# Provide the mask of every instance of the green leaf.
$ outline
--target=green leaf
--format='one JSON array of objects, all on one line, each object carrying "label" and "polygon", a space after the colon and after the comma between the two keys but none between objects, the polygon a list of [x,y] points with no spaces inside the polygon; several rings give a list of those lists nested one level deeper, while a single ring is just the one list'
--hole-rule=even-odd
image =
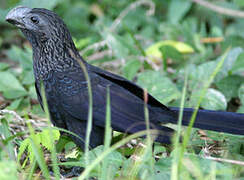
[{"label": "green leaf", "polygon": [[138,76],[138,82],[137,80],[138,85],[139,85],[148,90],[149,93],[151,94],[161,102],[165,104],[170,102],[171,101],[180,97],[180,95],[181,95],[176,86],[168,77],[166,77],[164,73],[157,71],[159,72],[149,71],[145,71],[147,72],[140,73]]},{"label": "green leaf", "polygon": [[[110,178],[113,179],[118,170],[122,165],[125,160],[125,157],[122,156],[122,154],[116,151],[114,151],[111,153],[106,157],[108,162],[107,166],[109,169],[108,168],[108,173],[110,173]],[[94,161],[104,150],[104,146],[99,146],[94,149],[90,151],[89,151],[88,155],[89,161],[90,162]],[[96,175],[100,175],[101,173],[101,167],[99,164],[93,171]],[[83,167],[85,167],[85,163],[84,156],[82,156],[80,160],[81,164],[79,164]]]},{"label": "green leaf", "polygon": [[19,178],[17,174],[17,168],[18,170],[16,162],[8,160],[1,160],[0,163],[0,179],[3,180],[14,180],[19,179]]},{"label": "green leaf", "polygon": [[168,18],[171,23],[176,24],[183,18],[190,9],[192,4],[192,2],[187,0],[171,0],[171,1],[168,12]]},{"label": "green leaf", "polygon": [[21,102],[23,99],[24,98],[20,98],[15,100],[9,105],[11,106],[8,106],[9,111],[10,110],[14,110],[18,109],[19,105],[20,107]]},{"label": "green leaf", "polygon": [[175,48],[171,46],[167,45],[166,46],[162,46],[160,49],[161,53],[162,51],[163,59],[165,60],[170,58],[171,59],[174,61],[179,61],[183,59],[183,57],[181,53]]},{"label": "green leaf", "polygon": [[238,108],[237,113],[244,113],[244,104],[242,105]]},{"label": "green leaf", "polygon": [[[59,139],[60,135],[59,131],[57,130],[52,130],[46,129],[42,131],[42,132],[38,134],[36,134],[40,136],[40,142],[43,146],[49,150],[51,150],[52,146],[54,145],[51,143]],[[50,137],[54,138],[51,141]],[[52,133],[52,136],[49,134]]]},{"label": "green leaf", "polygon": [[194,154],[190,154],[185,157],[184,164],[186,166],[188,166],[189,171],[192,164],[194,167],[190,172],[195,175],[203,176],[206,178],[201,178],[197,176],[196,179],[209,179],[206,177],[210,177],[210,172],[211,172],[215,171],[216,175],[216,177],[219,177],[219,179],[223,179],[225,180],[232,179],[232,169],[231,169],[229,164],[220,163],[197,156]]},{"label": "green leaf", "polygon": [[[235,48],[234,48],[229,51],[223,65],[221,69],[216,76],[215,79],[216,82],[229,75],[231,71],[233,65],[237,59],[239,55],[243,52],[243,49],[239,47]],[[217,60],[217,62],[221,61],[222,56],[221,58],[220,56]]]},{"label": "green leaf", "polygon": [[[191,64],[186,68],[188,68],[189,76],[188,75],[189,81],[189,89],[193,91],[194,94],[194,91],[199,91],[203,86],[204,82],[206,82],[210,77],[210,76],[214,70],[217,64],[215,61],[210,62],[204,63],[198,66]],[[181,74],[180,74],[181,76],[183,75]]]},{"label": "green leaf", "polygon": [[238,91],[238,96],[240,99],[242,104],[244,105],[244,82],[240,87]]},{"label": "green leaf", "polygon": [[7,52],[7,55],[9,58],[10,59],[20,63],[21,67],[25,70],[29,70],[32,71],[32,65],[33,67],[32,58],[32,52],[31,48],[30,48],[26,46],[24,47],[26,48],[22,49],[16,46],[12,46]]},{"label": "green leaf", "polygon": [[[162,55],[162,52],[159,50],[164,46],[170,46],[176,50],[177,50],[177,54],[179,53],[183,54],[192,53],[194,52],[194,49],[189,45],[185,43],[178,41],[168,40],[164,40],[166,41],[160,41],[156,43],[153,44],[146,49],[146,55],[150,57],[162,58],[164,56],[164,52]],[[167,54],[167,50],[165,53]],[[173,55],[172,52],[171,54]]]},{"label": "green leaf", "polygon": [[[33,162],[34,158],[34,152],[32,144],[32,139],[34,139],[36,144],[42,144],[45,148],[49,150],[52,148],[53,144],[50,143],[59,139],[60,135],[59,131],[57,130],[51,129],[53,130],[47,129],[46,129],[41,132],[39,132],[33,135],[33,137],[31,137],[31,136],[27,138],[23,141],[22,142],[20,146],[18,156],[18,160],[20,160],[22,155],[27,148],[28,156],[25,158],[29,158],[30,162]],[[53,141],[51,141],[50,137],[54,138],[53,139]],[[52,136],[50,136],[50,131],[52,134]]]},{"label": "green leaf", "polygon": [[3,71],[9,68],[9,64],[5,63],[0,63],[0,71]]},{"label": "green leaf", "polygon": [[0,72],[0,91],[3,92],[4,97],[9,98],[9,99],[16,98],[27,95],[27,93],[23,86],[20,83],[14,75],[7,71],[3,72]]},{"label": "green leaf", "polygon": [[132,80],[135,76],[139,69],[141,68],[142,64],[139,60],[129,60],[129,62],[128,60],[123,68],[123,73],[126,78],[130,80]]},{"label": "green leaf", "polygon": [[29,87],[29,92],[28,93],[31,98],[36,99],[37,99],[37,97],[35,85],[33,85]]},{"label": "green leaf", "polygon": [[242,83],[243,82],[244,82],[243,78],[239,76],[234,75],[232,76],[228,76],[222,79],[216,83],[217,87],[225,96],[228,102],[231,98],[233,98],[238,97],[238,90],[240,86]]},{"label": "green leaf", "polygon": [[22,0],[20,4],[20,5],[25,6],[32,8],[38,7],[39,8],[53,9],[58,3],[61,0],[45,0],[37,1],[33,0],[35,1],[31,0]]},{"label": "green leaf", "polygon": [[244,53],[241,53],[233,64],[231,69],[231,73],[234,74],[239,74],[241,75],[244,71]]},{"label": "green leaf", "polygon": [[27,95],[27,92],[26,91],[18,90],[4,90],[3,92],[3,96],[8,99],[13,99],[25,96]]},{"label": "green leaf", "polygon": [[244,7],[244,1],[242,0],[234,0],[234,3],[238,5],[241,9],[242,8]]},{"label": "green leaf", "polygon": [[[217,60],[204,63],[198,66],[190,64],[187,68],[188,68],[189,76],[189,88],[195,93],[201,89],[205,81],[206,82],[210,77],[210,76],[217,65],[217,64],[221,59],[223,57],[219,57]],[[214,82],[218,82],[224,78],[229,76],[229,72],[232,67],[233,64],[241,52],[243,51],[242,48],[235,48],[231,50],[230,50],[227,56],[221,69],[216,76]]]},{"label": "green leaf", "polygon": [[6,23],[5,18],[9,10],[7,9],[8,10],[0,8],[0,23]]},{"label": "green leaf", "polygon": [[130,49],[129,51],[130,46],[124,39],[116,34],[112,33],[108,31],[104,31],[104,33],[102,34],[108,45],[113,50],[114,54],[116,57],[121,59],[122,58],[126,59],[126,58],[128,55],[130,51]]},{"label": "green leaf", "polygon": [[23,75],[22,84],[27,85],[33,84],[35,82],[34,75],[32,71],[26,71],[28,70],[22,72],[24,73],[21,75]]},{"label": "green leaf", "polygon": [[225,96],[220,92],[214,89],[210,88],[209,88],[201,104],[201,107],[205,108],[203,109],[220,110],[226,110],[227,106],[227,102]]},{"label": "green leaf", "polygon": [[155,163],[155,170],[157,173],[155,178],[158,180],[163,179],[170,179],[171,170],[172,164],[172,157],[168,157],[166,158],[162,158]]},{"label": "green leaf", "polygon": [[80,50],[89,45],[90,42],[91,44],[91,37],[85,37],[87,38],[83,38],[78,40],[75,38],[73,38],[75,45],[78,50]]}]

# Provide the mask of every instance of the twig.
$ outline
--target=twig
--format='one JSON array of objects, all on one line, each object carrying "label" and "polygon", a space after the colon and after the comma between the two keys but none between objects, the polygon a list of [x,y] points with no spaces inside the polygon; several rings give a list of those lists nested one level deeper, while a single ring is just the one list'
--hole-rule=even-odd
[{"label": "twig", "polygon": [[136,56],[136,59],[137,57],[140,61],[144,62],[142,61],[146,61],[149,65],[150,64],[153,69],[157,71],[160,69],[160,66],[158,65],[150,59],[148,57],[140,56]]},{"label": "twig", "polygon": [[131,4],[125,9],[121,12],[119,16],[115,19],[114,23],[112,24],[110,29],[112,30],[110,31],[114,31],[116,28],[121,22],[124,17],[132,10],[138,7],[139,6],[144,5],[142,4],[149,6],[149,10],[147,12],[148,17],[149,15],[153,15],[155,11],[155,5],[152,1],[148,0],[140,0],[138,1],[137,1]]},{"label": "twig", "polygon": [[232,160],[228,159],[218,158],[209,156],[205,156],[207,157],[203,157],[210,160],[213,160],[218,162],[222,162],[234,164],[244,166],[244,162],[242,161]]},{"label": "twig", "polygon": [[106,40],[102,40],[104,41],[97,42],[93,44],[90,45],[80,52],[82,54],[83,54],[89,50],[93,49],[96,50],[100,48],[105,46],[106,44]]},{"label": "twig", "polygon": [[112,50],[108,49],[110,50],[107,50],[95,53],[96,54],[92,54],[92,55],[87,57],[87,59],[88,61],[93,60],[95,60],[103,58],[106,56],[112,56]]},{"label": "twig", "polygon": [[221,7],[218,6],[204,0],[191,0],[194,2],[197,4],[198,4],[214,11],[220,14],[231,16],[235,17],[244,18],[244,12],[242,11],[229,9]]},{"label": "twig", "polygon": [[[14,111],[8,110],[4,109],[6,110],[0,110],[0,114],[4,114],[2,115],[6,114],[10,114],[14,116],[18,121],[23,122],[25,121]],[[1,117],[1,116],[0,115],[0,117]]]},{"label": "twig", "polygon": [[[147,15],[153,15],[155,12],[155,4],[150,0],[139,0],[131,4],[124,10],[123,10],[115,20],[111,26],[109,30],[114,31],[121,22],[124,17],[132,10],[138,7],[138,6],[145,5],[149,6],[149,10],[147,11]],[[108,54],[108,55],[112,55],[112,49],[109,45],[106,40],[105,40],[92,44],[80,52],[82,54],[83,54],[89,50],[93,49],[93,50],[97,51],[96,50],[107,45],[109,50],[99,53],[97,53],[89,57],[90,60],[96,59],[99,57],[103,57]],[[146,59],[147,62],[152,65],[153,68],[158,70],[158,68],[155,64],[151,62]],[[125,61],[126,60],[122,59],[122,63],[125,63]]]}]

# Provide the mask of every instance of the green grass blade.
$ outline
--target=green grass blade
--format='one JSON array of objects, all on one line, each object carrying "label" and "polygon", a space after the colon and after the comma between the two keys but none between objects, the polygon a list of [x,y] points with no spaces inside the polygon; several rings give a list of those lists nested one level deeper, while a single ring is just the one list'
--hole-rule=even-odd
[{"label": "green grass blade", "polygon": [[92,92],[90,78],[88,74],[88,72],[84,63],[77,57],[75,58],[80,65],[83,71],[87,82],[88,94],[89,108],[88,113],[88,117],[86,133],[85,144],[85,157],[86,165],[90,164],[89,163],[89,159],[88,155],[89,149],[90,140],[90,136],[92,128],[92,117],[93,107]]},{"label": "green grass blade", "polygon": [[196,108],[195,106],[195,111],[194,111],[187,129],[187,131],[183,138],[183,141],[179,159],[180,164],[178,165],[180,165],[179,169],[181,166],[181,164],[183,157],[185,151],[190,138],[191,131],[197,114],[198,110],[203,99],[206,93],[209,86],[210,86],[218,72],[219,72],[226,58],[229,51],[229,49],[227,49],[227,50],[224,54],[219,62],[208,80],[204,85],[203,89],[201,90],[201,94],[199,99],[198,100]]},{"label": "green grass blade", "polygon": [[[105,132],[104,147],[104,151],[108,150],[110,146],[111,140],[112,136],[111,138],[112,131],[111,126],[111,116],[110,99],[110,91],[108,86],[107,88],[107,96],[106,113],[106,117]],[[109,179],[109,172],[108,165],[109,163],[107,158],[105,158],[102,164],[102,170],[101,179],[104,180]]]},{"label": "green grass blade", "polygon": [[147,135],[146,142],[146,148],[145,153],[143,157],[144,157],[145,160],[146,156],[149,156],[149,161],[151,176],[153,176],[152,178],[154,179],[154,172],[153,174],[154,168],[154,163],[153,152],[152,148],[153,140],[150,133],[150,127],[149,116],[149,112],[147,104],[148,99],[148,95],[147,91],[144,91],[144,114],[146,126]]},{"label": "green grass blade", "polygon": [[[2,118],[1,121],[2,126],[3,130],[3,135],[5,139],[5,140],[11,137],[12,136],[10,131],[9,128],[8,121],[4,118]],[[6,147],[8,155],[11,160],[14,160],[15,159],[14,148],[14,147],[11,141],[5,141],[6,143]],[[4,144],[4,141],[3,142]]]},{"label": "green grass blade", "polygon": [[[51,128],[49,128],[49,137],[47,137],[47,140],[50,142],[51,146],[50,152],[51,152],[52,167],[54,174],[56,180],[60,179],[60,171],[58,166],[57,155],[55,144],[53,132]],[[51,127],[51,120],[49,111],[47,102],[44,88],[43,84],[42,82],[41,91],[42,97],[44,110],[46,115],[47,118],[48,116],[48,126]]]},{"label": "green grass blade", "polygon": [[35,170],[37,165],[37,163],[36,158],[31,165],[30,172],[29,170],[27,180],[32,180],[34,175]]},{"label": "green grass blade", "polygon": [[184,81],[184,85],[181,99],[180,108],[179,118],[178,120],[176,136],[174,139],[174,151],[175,151],[173,155],[173,161],[171,171],[171,180],[177,180],[179,179],[178,174],[179,155],[180,149],[179,143],[180,141],[180,137],[182,122],[184,106],[185,101],[188,78],[188,74],[186,71]]},{"label": "green grass blade", "polygon": [[[50,176],[48,168],[45,162],[44,155],[44,154],[40,145],[38,142],[38,141],[35,136],[34,130],[30,123],[31,122],[27,122],[27,125],[30,132],[30,139],[33,151],[37,162],[39,166],[42,171],[43,175],[45,178],[46,179],[50,179]],[[29,117],[25,118],[28,119],[28,118]]]}]

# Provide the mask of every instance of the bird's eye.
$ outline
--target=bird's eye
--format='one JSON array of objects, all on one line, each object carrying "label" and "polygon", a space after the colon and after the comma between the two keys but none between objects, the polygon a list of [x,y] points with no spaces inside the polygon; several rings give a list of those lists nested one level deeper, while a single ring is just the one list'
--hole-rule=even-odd
[{"label": "bird's eye", "polygon": [[38,24],[39,22],[38,18],[34,16],[33,16],[30,18],[33,23]]}]

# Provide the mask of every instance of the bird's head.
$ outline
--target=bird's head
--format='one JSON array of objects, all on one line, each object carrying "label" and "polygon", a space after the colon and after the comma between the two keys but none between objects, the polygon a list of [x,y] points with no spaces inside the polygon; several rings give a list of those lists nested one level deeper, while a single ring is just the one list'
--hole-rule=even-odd
[{"label": "bird's head", "polygon": [[70,34],[66,27],[66,26],[62,20],[53,12],[46,9],[39,8],[35,8],[21,7],[21,6],[13,9],[8,13],[6,17],[6,21],[14,25],[20,29],[32,44],[37,42],[40,43],[44,43],[47,41],[51,40],[55,41],[56,44],[59,39],[63,42],[73,41],[72,40]]},{"label": "bird's head", "polygon": [[47,74],[52,70],[59,71],[63,71],[69,68],[73,68],[74,65],[78,64],[73,57],[77,57],[81,58],[78,53],[73,42],[70,34],[66,26],[62,20],[58,15],[51,11],[46,9],[39,8],[17,7],[9,12],[6,17],[6,21],[14,25],[19,28],[30,42],[32,44],[33,52],[34,68],[35,76],[41,76]]}]

